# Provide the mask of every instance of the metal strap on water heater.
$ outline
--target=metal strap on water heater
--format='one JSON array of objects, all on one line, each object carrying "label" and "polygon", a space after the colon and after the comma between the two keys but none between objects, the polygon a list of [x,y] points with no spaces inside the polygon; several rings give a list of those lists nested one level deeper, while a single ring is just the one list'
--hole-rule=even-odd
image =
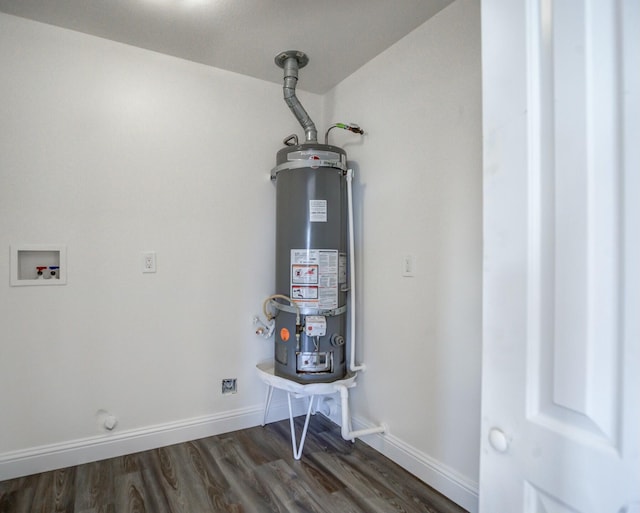
[{"label": "metal strap on water heater", "polygon": [[341,162],[336,160],[295,160],[286,162],[275,167],[271,171],[271,180],[275,180],[278,172],[285,170],[304,168],[334,168],[346,173],[347,166]]},{"label": "metal strap on water heater", "polygon": [[[335,309],[326,309],[304,308],[300,308],[299,311],[301,315],[322,315],[326,317],[338,316],[346,312],[348,306],[344,305]],[[283,304],[271,299],[270,301],[270,305],[277,309],[285,312],[297,314],[299,310],[295,307],[290,305]]]}]

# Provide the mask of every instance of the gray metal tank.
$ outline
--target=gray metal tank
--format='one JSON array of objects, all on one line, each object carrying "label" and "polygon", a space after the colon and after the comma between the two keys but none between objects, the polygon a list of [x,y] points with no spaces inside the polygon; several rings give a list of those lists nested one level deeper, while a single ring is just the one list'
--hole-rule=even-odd
[{"label": "gray metal tank", "polygon": [[[346,183],[346,152],[338,147],[313,142],[282,148],[277,154],[277,164],[270,175],[276,186],[276,293],[292,298],[298,308],[288,302],[274,299],[271,304],[277,311],[275,333],[275,375],[301,383],[329,382],[344,378],[347,369],[346,360],[347,232],[348,219]],[[300,322],[296,325],[297,314]]]}]

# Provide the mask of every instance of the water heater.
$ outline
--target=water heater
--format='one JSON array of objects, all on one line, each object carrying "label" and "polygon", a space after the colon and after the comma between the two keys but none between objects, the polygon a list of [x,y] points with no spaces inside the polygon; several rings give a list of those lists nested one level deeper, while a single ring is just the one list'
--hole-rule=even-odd
[{"label": "water heater", "polygon": [[285,147],[277,153],[277,165],[271,173],[276,186],[276,293],[292,300],[274,302],[273,306],[280,311],[276,317],[274,358],[276,374],[300,382],[332,381],[343,378],[346,372],[345,343],[346,337],[347,241],[346,155],[343,149],[333,146],[310,143]]},{"label": "water heater", "polygon": [[327,143],[329,131],[336,127],[363,134],[357,125],[340,123],[332,125],[327,132],[324,144],[318,143],[315,125],[297,98],[295,92],[299,69],[309,62],[304,52],[288,51],[277,55],[274,62],[284,70],[284,99],[305,131],[305,142],[299,143],[296,134],[284,139],[285,146],[277,152],[276,165],[270,173],[276,188],[275,294],[266,299],[264,309],[269,325],[258,328],[258,333],[274,334],[274,374],[301,383],[331,382],[344,378],[347,373],[346,342],[347,338],[348,248],[349,197],[347,183],[350,178],[345,150]]}]

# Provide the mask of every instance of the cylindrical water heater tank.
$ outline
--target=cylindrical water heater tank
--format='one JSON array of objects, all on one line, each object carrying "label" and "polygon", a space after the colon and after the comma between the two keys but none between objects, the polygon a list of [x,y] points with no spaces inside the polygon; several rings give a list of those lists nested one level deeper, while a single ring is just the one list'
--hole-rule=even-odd
[{"label": "cylindrical water heater tank", "polygon": [[347,233],[348,216],[346,182],[346,152],[338,147],[314,143],[283,147],[277,154],[277,164],[271,175],[276,185],[276,292],[293,300],[295,305],[277,300],[272,300],[272,306],[278,309],[275,331],[275,374],[300,383],[329,382],[344,378],[346,371],[346,359]]}]

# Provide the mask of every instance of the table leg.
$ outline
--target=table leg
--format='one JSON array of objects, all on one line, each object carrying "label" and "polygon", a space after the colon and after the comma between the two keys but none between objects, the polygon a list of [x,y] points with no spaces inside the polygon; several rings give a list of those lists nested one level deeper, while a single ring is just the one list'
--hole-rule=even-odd
[{"label": "table leg", "polygon": [[270,385],[268,385],[266,394],[265,403],[262,426],[265,426],[267,422],[267,417],[271,402],[273,391],[273,387]]},{"label": "table leg", "polygon": [[313,403],[315,396],[310,396],[304,425],[299,445],[299,447],[296,447],[296,437],[293,413],[291,403],[291,392],[287,393],[288,400],[290,419],[290,425],[293,454],[295,460],[300,460],[305,441],[312,408]]}]

